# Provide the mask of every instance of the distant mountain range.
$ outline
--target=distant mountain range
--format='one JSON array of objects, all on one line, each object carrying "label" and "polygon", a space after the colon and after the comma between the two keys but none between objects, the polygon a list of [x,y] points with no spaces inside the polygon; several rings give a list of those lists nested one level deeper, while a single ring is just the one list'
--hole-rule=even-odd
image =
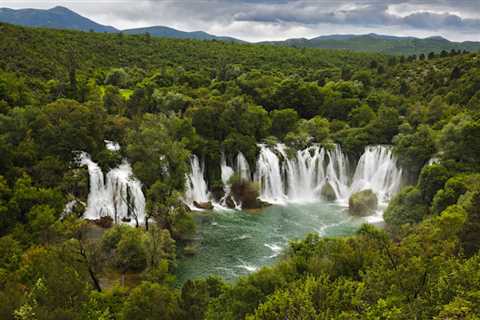
[{"label": "distant mountain range", "polygon": [[86,31],[105,32],[118,32],[116,28],[99,24],[89,19],[84,17],[65,7],[58,6],[47,10],[35,9],[20,9],[16,10],[7,8],[0,8],[0,22],[35,27],[42,27],[60,29],[70,29]]},{"label": "distant mountain range", "polygon": [[245,42],[235,38],[229,37],[217,36],[201,31],[188,32],[182,31],[168,27],[162,26],[154,26],[152,27],[139,28],[122,30],[125,34],[144,34],[148,33],[153,36],[171,38],[186,39],[209,40],[215,40],[231,42]]},{"label": "distant mountain range", "polygon": [[[303,38],[289,39],[282,41],[265,41],[258,44],[278,45],[302,48],[315,48],[336,49],[393,54],[414,54],[454,50],[480,51],[480,42],[452,42],[442,37],[431,37],[423,39],[412,37],[400,37],[374,34],[356,35],[349,35],[333,35],[321,36],[310,39]],[[156,26],[123,30],[119,30],[111,26],[99,24],[65,7],[58,6],[48,10],[36,9],[18,9],[0,8],[0,22],[35,27],[42,27],[60,29],[68,29],[99,32],[122,32],[128,34],[149,34],[156,37],[203,40],[214,40],[232,42],[245,42],[236,38],[212,35],[202,31],[189,32],[177,30],[166,26]]]},{"label": "distant mountain range", "polygon": [[20,9],[16,10],[7,8],[0,8],[0,22],[33,27],[42,27],[60,29],[68,29],[84,31],[105,32],[123,32],[127,34],[144,34],[148,32],[153,36],[183,39],[212,40],[239,42],[244,42],[234,38],[211,35],[202,31],[186,32],[163,26],[155,26],[143,28],[120,30],[113,27],[99,24],[65,7],[59,6],[47,10],[37,9]]},{"label": "distant mountain range", "polygon": [[440,36],[430,37],[422,39],[413,37],[401,37],[385,35],[371,34],[364,35],[335,35],[321,36],[310,39],[301,38],[297,39],[288,39],[284,41],[272,41],[262,42],[262,44],[281,45],[296,47],[335,49],[369,52],[375,52],[391,54],[414,54],[434,52],[438,53],[443,50],[449,51],[453,49],[457,50],[480,51],[480,42],[452,42]]}]

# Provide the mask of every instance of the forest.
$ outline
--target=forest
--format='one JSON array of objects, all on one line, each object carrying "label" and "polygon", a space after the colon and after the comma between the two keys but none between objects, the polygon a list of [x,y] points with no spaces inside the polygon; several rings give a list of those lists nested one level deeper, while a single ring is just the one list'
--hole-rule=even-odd
[{"label": "forest", "polygon": [[[0,23],[0,319],[89,319],[212,319],[479,319],[480,307],[480,53],[460,51],[401,56],[308,48],[295,48],[210,41],[162,39],[144,35],[111,34],[27,28]],[[194,247],[199,226],[195,215],[183,201],[192,156],[202,159],[208,188],[214,193],[222,193],[221,154],[230,159],[241,152],[250,168],[255,168],[262,145],[281,144],[291,151],[320,145],[331,151],[338,144],[351,162],[357,162],[368,145],[389,145],[403,171],[405,183],[385,208],[383,225],[362,224],[351,236],[325,237],[314,233],[290,242],[277,262],[230,282],[216,276],[176,281],[178,261]],[[79,165],[79,152],[87,153],[104,173],[118,167],[127,158],[145,196],[144,223],[116,223],[111,219],[83,220],[91,185],[88,168]],[[235,175],[231,178],[232,188],[245,205],[258,206],[258,186]],[[106,141],[118,143],[119,148],[111,148]],[[129,207],[134,221],[137,214]]]}]

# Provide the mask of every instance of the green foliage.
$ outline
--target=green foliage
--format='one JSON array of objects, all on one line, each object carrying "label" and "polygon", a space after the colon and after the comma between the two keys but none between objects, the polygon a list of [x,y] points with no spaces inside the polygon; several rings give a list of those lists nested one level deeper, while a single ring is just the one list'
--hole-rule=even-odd
[{"label": "green foliage", "polygon": [[424,202],[421,191],[415,187],[405,187],[400,193],[395,196],[389,204],[384,214],[384,220],[390,225],[397,227],[407,223],[419,223],[429,212],[428,204]]},{"label": "green foliage", "polygon": [[418,180],[418,187],[422,193],[424,199],[426,203],[431,203],[434,197],[438,190],[442,189],[447,180],[450,178],[450,174],[447,168],[439,164],[434,164],[423,167]]},{"label": "green foliage", "polygon": [[378,203],[378,199],[376,195],[372,190],[369,189],[358,192],[352,194],[349,199],[349,211],[352,215],[361,216],[366,216],[371,214],[377,209]]},{"label": "green foliage", "polygon": [[353,127],[363,127],[369,124],[369,123],[375,119],[376,115],[374,111],[366,104],[362,104],[361,106],[354,109],[350,112],[349,116],[350,122]]},{"label": "green foliage", "polygon": [[106,75],[105,80],[105,84],[110,85],[116,86],[122,88],[126,86],[129,79],[128,80],[128,75],[126,71],[124,69],[120,68],[115,68],[117,69],[113,69]]},{"label": "green foliage", "polygon": [[436,150],[434,140],[431,132],[428,126],[422,125],[412,134],[398,134],[394,139],[394,151],[402,167],[406,168],[416,177],[422,168],[432,157]]},{"label": "green foliage", "polygon": [[[479,313],[479,176],[479,73],[478,54],[428,54],[428,60],[349,52],[199,41],[26,28],[0,24],[0,219],[0,319],[284,319],[475,319]],[[294,148],[304,148],[313,143],[339,143],[354,161],[368,144],[393,144],[399,162],[410,171],[412,184],[420,171],[417,187],[407,187],[392,200],[384,216],[393,237],[371,226],[362,226],[356,236],[331,239],[314,235],[292,243],[280,262],[228,285],[214,278],[187,281],[180,292],[174,288],[176,260],[175,240],[192,240],[196,224],[179,200],[184,190],[189,158],[193,153],[205,159],[205,171],[212,188],[219,187],[221,150],[229,158],[241,151],[253,169],[258,153],[257,142],[275,143],[279,140]],[[61,217],[66,197],[85,201],[88,190],[88,175],[75,164],[76,151],[88,151],[104,170],[114,167],[126,156],[135,174],[142,182],[147,203],[147,230],[118,226],[106,231],[99,242],[99,229],[72,216]],[[109,286],[116,270],[147,282],[126,281],[127,289]],[[258,186],[237,182],[233,189],[255,203]],[[104,139],[120,142],[121,150],[115,153],[106,149]],[[423,167],[435,153],[442,163]]]},{"label": "green foliage", "polygon": [[175,291],[165,286],[154,283],[144,282],[131,291],[122,308],[120,319],[137,320],[159,319],[174,320],[179,319],[181,314],[180,303],[178,295]]},{"label": "green foliage", "polygon": [[462,165],[469,166],[476,166],[480,155],[480,150],[476,142],[480,137],[480,122],[474,120],[469,115],[461,114],[451,119],[453,120],[443,128],[440,138],[440,144],[442,152],[442,157],[446,160],[453,160],[458,162]]},{"label": "green foliage", "polygon": [[140,229],[136,229],[125,225],[119,225],[106,232],[102,238],[102,246],[106,252],[108,252],[113,258],[112,262],[113,266],[123,273],[131,271],[134,272],[139,272],[144,270],[147,266],[147,257],[145,249],[143,245],[144,236]]},{"label": "green foliage", "polygon": [[272,124],[272,134],[282,140],[288,132],[295,130],[299,117],[296,111],[292,109],[289,108],[285,109],[275,110],[271,112]]},{"label": "green foliage", "polygon": [[432,206],[432,212],[437,214],[444,210],[450,205],[457,203],[459,197],[469,190],[476,190],[480,187],[478,183],[479,175],[477,174],[472,174],[470,175],[464,174],[453,177],[447,180],[443,189],[439,190],[435,195],[433,199]]}]

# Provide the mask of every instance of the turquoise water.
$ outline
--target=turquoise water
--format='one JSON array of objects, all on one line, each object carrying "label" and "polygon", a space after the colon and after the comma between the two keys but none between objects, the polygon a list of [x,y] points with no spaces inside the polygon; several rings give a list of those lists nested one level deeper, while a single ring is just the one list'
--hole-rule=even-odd
[{"label": "turquoise water", "polygon": [[307,233],[318,233],[323,236],[340,236],[353,234],[366,219],[351,217],[345,208],[337,204],[319,202],[308,204],[290,204],[286,206],[271,206],[260,212],[252,213],[240,211],[219,211],[203,213],[195,213],[198,234],[196,243],[197,250],[195,255],[184,257],[180,254],[178,261],[177,279],[180,284],[189,279],[202,278],[211,275],[216,275],[228,280],[233,280],[240,276],[250,273],[263,266],[270,265],[280,258],[283,249],[287,247],[290,240],[303,238]]}]

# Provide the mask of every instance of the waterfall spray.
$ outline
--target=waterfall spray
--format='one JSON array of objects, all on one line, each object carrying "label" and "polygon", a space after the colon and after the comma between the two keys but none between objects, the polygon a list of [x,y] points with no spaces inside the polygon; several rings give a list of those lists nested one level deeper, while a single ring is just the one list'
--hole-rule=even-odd
[{"label": "waterfall spray", "polygon": [[298,151],[292,156],[288,157],[285,146],[280,143],[272,148],[260,144],[260,153],[257,163],[257,168],[254,178],[260,185],[260,198],[264,201],[273,203],[296,202],[312,202],[317,201],[321,198],[320,191],[326,183],[330,184],[339,202],[346,203],[352,193],[370,188],[378,195],[382,202],[388,201],[400,188],[402,172],[397,166],[396,161],[389,147],[383,146],[368,146],[359,161],[352,179],[349,177],[350,165],[347,157],[341,150],[340,146],[336,145],[334,149],[328,150],[318,146],[314,146]]},{"label": "waterfall spray", "polygon": [[198,210],[194,205],[194,203],[204,203],[209,202],[210,198],[210,194],[208,190],[207,184],[204,177],[204,166],[200,165],[200,161],[196,155],[193,155],[190,160],[191,171],[186,177],[186,189],[184,201],[190,208]]},{"label": "waterfall spray", "polygon": [[120,166],[109,171],[105,177],[99,165],[91,160],[91,156],[83,152],[79,154],[78,161],[80,165],[88,167],[90,186],[90,190],[87,203],[87,207],[84,216],[87,219],[98,219],[104,216],[110,216],[116,223],[129,220],[132,224],[143,223],[145,218],[145,200],[140,181],[133,177],[132,170],[130,164],[125,160]]}]

